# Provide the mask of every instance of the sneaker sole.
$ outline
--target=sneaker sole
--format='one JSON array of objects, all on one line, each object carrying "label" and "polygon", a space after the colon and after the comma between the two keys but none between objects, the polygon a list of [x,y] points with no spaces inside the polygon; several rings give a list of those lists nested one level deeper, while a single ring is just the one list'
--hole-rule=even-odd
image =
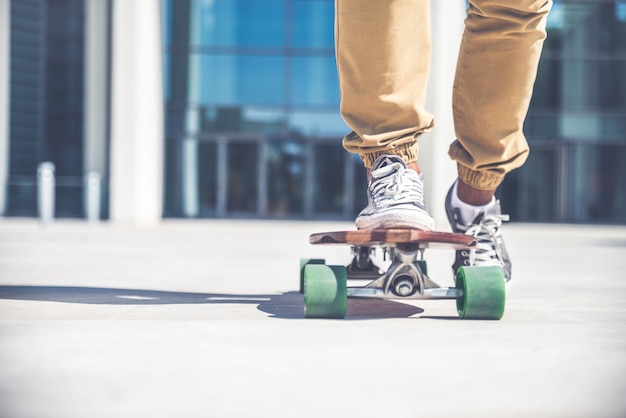
[{"label": "sneaker sole", "polygon": [[427,222],[423,222],[413,219],[407,219],[407,217],[400,216],[396,217],[385,216],[383,219],[371,217],[364,217],[358,218],[355,222],[357,229],[390,229],[394,228],[415,229],[426,231],[432,231],[434,228],[434,220],[428,220]]}]

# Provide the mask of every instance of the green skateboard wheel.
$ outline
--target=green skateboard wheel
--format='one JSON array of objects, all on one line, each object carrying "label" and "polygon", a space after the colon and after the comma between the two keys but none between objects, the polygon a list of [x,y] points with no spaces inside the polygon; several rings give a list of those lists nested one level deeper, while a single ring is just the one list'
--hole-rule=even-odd
[{"label": "green skateboard wheel", "polygon": [[325,264],[325,259],[301,259],[300,262],[300,282],[299,293],[304,293],[304,270],[307,264]]},{"label": "green skateboard wheel", "polygon": [[347,308],[347,271],[345,266],[329,266],[318,264],[307,264],[304,269],[304,292],[305,318],[326,318],[341,319],[345,317]]},{"label": "green skateboard wheel", "polygon": [[460,317],[467,319],[487,319],[498,320],[502,318],[504,312],[506,295],[504,273],[501,267],[495,266],[473,266],[471,267],[462,267],[458,269],[456,277],[456,288],[463,290],[463,296],[456,300],[457,310]]},{"label": "green skateboard wheel", "polygon": [[427,263],[426,260],[417,260],[417,262],[421,270],[424,275],[428,275]]}]

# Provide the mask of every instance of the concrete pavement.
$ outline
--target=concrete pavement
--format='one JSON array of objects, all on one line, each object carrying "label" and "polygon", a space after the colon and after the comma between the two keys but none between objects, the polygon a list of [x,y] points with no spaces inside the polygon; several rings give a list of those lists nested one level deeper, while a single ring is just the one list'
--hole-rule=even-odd
[{"label": "concrete pavement", "polygon": [[[251,417],[626,417],[626,283],[623,266],[626,261],[626,226],[506,225],[505,236],[514,264],[512,287],[502,321],[457,321],[453,301],[399,302],[350,300],[346,320],[303,320],[303,297],[297,292],[299,258],[324,256],[329,264],[345,264],[349,259],[346,247],[309,246],[308,235],[313,232],[351,228],[345,223],[249,221],[167,221],[155,228],[103,224],[92,228],[83,222],[61,221],[44,230],[33,220],[0,219],[0,417]],[[426,253],[432,278],[450,282],[451,251],[434,249]]]}]

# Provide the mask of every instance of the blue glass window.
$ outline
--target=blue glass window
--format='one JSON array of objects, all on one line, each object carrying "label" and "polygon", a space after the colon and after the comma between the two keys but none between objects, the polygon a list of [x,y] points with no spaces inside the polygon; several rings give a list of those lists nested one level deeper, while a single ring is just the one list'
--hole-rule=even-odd
[{"label": "blue glass window", "polygon": [[290,130],[298,132],[302,134],[317,137],[321,136],[328,137],[336,137],[338,142],[349,130],[339,113],[337,109],[336,111],[318,112],[294,111],[289,114],[289,126]]},{"label": "blue glass window", "polygon": [[545,45],[545,50],[559,52],[597,52],[626,51],[626,2],[622,1],[612,2],[608,1],[588,2],[573,2],[556,0],[548,17],[548,27],[549,35]]},{"label": "blue glass window", "polygon": [[345,201],[345,184],[343,175],[345,163],[345,153],[338,143],[324,143],[315,145],[313,154],[314,172],[314,210],[316,214],[323,214],[328,215],[333,214],[336,216],[342,213]]},{"label": "blue glass window", "polygon": [[625,203],[626,199],[626,184],[623,180],[626,176],[626,147],[622,144],[596,144],[592,145],[579,145],[574,147],[572,160],[574,169],[570,177],[571,199],[569,205],[572,209],[572,217],[573,221],[615,222],[626,223]]},{"label": "blue glass window", "polygon": [[297,141],[284,140],[268,142],[267,162],[268,177],[267,181],[268,201],[268,214],[273,217],[288,217],[289,215],[302,214],[304,207],[304,176],[306,163],[305,154],[305,149],[302,143]]},{"label": "blue glass window", "polygon": [[293,38],[294,46],[298,47],[334,49],[334,2],[325,0],[327,1],[300,1],[294,2],[293,17]]},{"label": "blue glass window", "polygon": [[269,56],[223,55],[202,55],[192,54],[190,58],[191,75],[188,84],[190,101],[206,105],[231,106],[249,104],[279,105],[284,102],[284,73],[285,65],[283,57]]},{"label": "blue glass window", "polygon": [[337,106],[340,96],[334,57],[293,57],[293,75],[291,89],[291,100],[293,104],[298,105],[327,106]]},{"label": "blue glass window", "polygon": [[232,46],[236,47],[255,46],[275,47],[285,45],[285,0],[191,0],[190,44],[208,46]]}]

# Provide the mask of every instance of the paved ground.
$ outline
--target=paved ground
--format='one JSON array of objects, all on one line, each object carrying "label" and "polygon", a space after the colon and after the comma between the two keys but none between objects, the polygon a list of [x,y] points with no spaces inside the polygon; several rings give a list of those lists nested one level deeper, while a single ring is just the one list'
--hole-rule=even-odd
[{"label": "paved ground", "polygon": [[[626,280],[623,267],[626,256],[626,227],[605,227],[510,224],[505,234],[514,259],[514,282],[503,321],[457,321],[453,301],[433,301],[408,304],[386,301],[350,301],[347,320],[303,320],[303,299],[297,291],[300,257],[326,257],[329,263],[347,263],[344,247],[311,247],[306,239],[311,232],[351,227],[338,223],[208,221],[204,222],[167,222],[155,228],[104,225],[93,227],[77,222],[59,222],[44,231],[35,221],[0,219],[0,416],[5,417],[415,417],[626,417]],[[448,281],[452,253],[444,250],[427,251],[431,276]]]}]

